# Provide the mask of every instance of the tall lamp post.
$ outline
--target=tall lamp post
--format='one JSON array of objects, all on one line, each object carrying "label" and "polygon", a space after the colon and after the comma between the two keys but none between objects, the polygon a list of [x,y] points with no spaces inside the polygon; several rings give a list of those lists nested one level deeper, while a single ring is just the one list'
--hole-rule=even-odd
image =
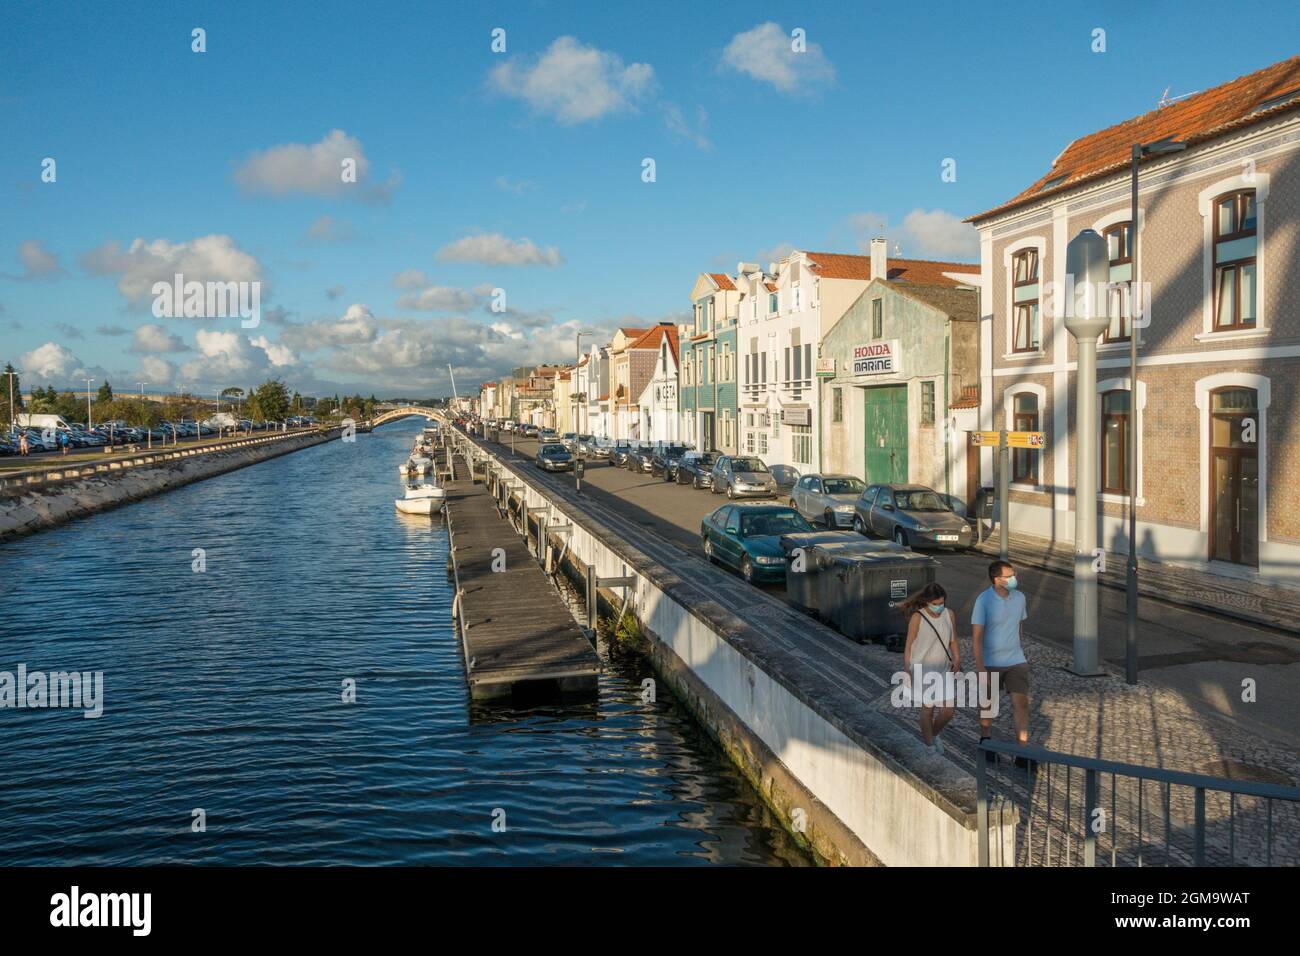
[{"label": "tall lamp post", "polygon": [[1129,357],[1130,361],[1129,390],[1130,413],[1126,449],[1126,480],[1128,487],[1128,553],[1126,569],[1126,683],[1137,684],[1138,638],[1138,561],[1136,543],[1136,533],[1137,385],[1137,318],[1142,316],[1144,326],[1150,322],[1144,311],[1145,302],[1138,280],[1137,236],[1139,231],[1138,188],[1138,169],[1141,158],[1183,151],[1187,145],[1167,137],[1148,144],[1133,144],[1131,155],[1131,210],[1128,251],[1131,259],[1129,306]]},{"label": "tall lamp post", "polygon": [[1105,306],[1106,297],[1097,290],[1105,288],[1109,278],[1109,260],[1106,240],[1094,230],[1085,229],[1068,243],[1066,257],[1067,281],[1073,280],[1076,292],[1072,301],[1067,296],[1065,326],[1077,341],[1076,454],[1073,611],[1074,619],[1072,672],[1081,676],[1099,676],[1097,572],[1094,567],[1097,527],[1097,462],[1099,447],[1097,428],[1098,413],[1096,392],[1097,339],[1109,323]]},{"label": "tall lamp post", "polygon": [[91,429],[93,425],[91,407],[91,394],[90,389],[94,380],[90,378],[85,380],[87,385],[87,430]]}]

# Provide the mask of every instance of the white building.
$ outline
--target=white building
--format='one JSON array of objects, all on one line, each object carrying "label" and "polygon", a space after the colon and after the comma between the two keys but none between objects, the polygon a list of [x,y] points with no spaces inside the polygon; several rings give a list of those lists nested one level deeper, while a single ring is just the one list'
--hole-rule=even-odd
[{"label": "white building", "polygon": [[649,333],[641,344],[651,344],[657,339],[658,351],[652,376],[639,397],[640,426],[638,430],[641,440],[675,442],[679,440],[678,394],[678,331],[672,325],[660,325]]}]

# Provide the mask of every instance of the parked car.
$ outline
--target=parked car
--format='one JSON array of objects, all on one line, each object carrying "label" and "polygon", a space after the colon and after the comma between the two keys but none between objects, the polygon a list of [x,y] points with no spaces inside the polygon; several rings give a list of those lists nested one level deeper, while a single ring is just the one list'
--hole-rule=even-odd
[{"label": "parked car", "polygon": [[677,484],[690,484],[694,489],[710,488],[712,481],[712,469],[718,457],[717,453],[707,452],[688,451],[682,456],[675,473]]},{"label": "parked car", "polygon": [[598,439],[592,436],[587,435],[585,436],[579,436],[578,440],[575,444],[574,453],[577,457],[588,458],[592,458],[596,457],[598,445]]},{"label": "parked car", "polygon": [[803,476],[795,485],[790,494],[789,504],[812,521],[821,521],[827,528],[849,527],[853,526],[856,503],[866,489],[865,483],[854,476],[835,474],[812,474]]},{"label": "parked car", "polygon": [[636,447],[630,441],[620,440],[614,446],[611,450],[610,459],[610,465],[618,467],[626,467],[628,457]]},{"label": "parked car", "polygon": [[561,444],[557,442],[540,444],[536,456],[536,466],[547,471],[561,471],[573,469],[573,455]]},{"label": "parked car", "polygon": [[779,464],[770,466],[771,471],[776,482],[778,497],[789,497],[792,490],[801,477],[801,472],[789,465]]},{"label": "parked car", "polygon": [[781,535],[813,531],[812,525],[795,510],[783,504],[725,504],[704,518],[701,528],[702,544],[706,557],[712,562],[735,568],[750,583],[776,583],[785,581],[786,557],[780,543]]},{"label": "parked car", "polygon": [[777,484],[770,470],[761,459],[749,456],[722,456],[714,463],[710,491],[715,494],[725,492],[729,498],[746,497],[775,497],[777,493]]},{"label": "parked car", "polygon": [[559,441],[558,433],[553,428],[540,428],[537,435],[539,442],[555,442]]},{"label": "parked car", "polygon": [[575,432],[567,432],[561,436],[560,441],[566,449],[573,451],[574,448],[578,440],[578,434]]},{"label": "parked car", "polygon": [[651,445],[640,445],[631,450],[626,459],[626,469],[635,473],[652,473],[655,451]]},{"label": "parked car", "polygon": [[661,476],[667,481],[675,481],[677,469],[681,459],[688,449],[683,445],[663,445],[655,449],[652,455],[652,464],[651,471],[652,475]]},{"label": "parked car", "polygon": [[975,532],[970,523],[953,511],[941,495],[924,485],[877,484],[868,486],[855,505],[853,528],[861,533],[887,538],[907,547],[923,547],[964,549],[974,546]]}]

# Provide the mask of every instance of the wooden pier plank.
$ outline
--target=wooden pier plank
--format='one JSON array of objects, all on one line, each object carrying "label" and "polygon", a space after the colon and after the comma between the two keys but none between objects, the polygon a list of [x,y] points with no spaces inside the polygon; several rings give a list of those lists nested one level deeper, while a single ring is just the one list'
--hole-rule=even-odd
[{"label": "wooden pier plank", "polygon": [[[567,687],[593,683],[601,668],[597,653],[516,530],[499,513],[496,502],[485,486],[471,482],[464,458],[454,460],[455,479],[447,484],[447,518],[452,531],[453,559],[460,587],[459,620],[467,677],[473,697],[492,697],[508,693],[515,683],[555,679]],[[505,570],[493,571],[497,548],[504,556]]]}]

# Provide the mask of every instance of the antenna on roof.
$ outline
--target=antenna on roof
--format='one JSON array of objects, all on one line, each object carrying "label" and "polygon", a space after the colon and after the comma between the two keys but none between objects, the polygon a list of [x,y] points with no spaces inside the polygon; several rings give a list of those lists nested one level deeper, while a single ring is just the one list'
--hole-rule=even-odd
[{"label": "antenna on roof", "polygon": [[1159,100],[1157,106],[1158,109],[1163,108],[1176,102],[1194,95],[1200,91],[1194,91],[1176,96],[1170,98],[1169,93],[1170,88],[1166,87]]},{"label": "antenna on roof", "polygon": [[897,257],[901,256],[901,249],[899,243],[895,242],[894,247],[894,255]]}]

